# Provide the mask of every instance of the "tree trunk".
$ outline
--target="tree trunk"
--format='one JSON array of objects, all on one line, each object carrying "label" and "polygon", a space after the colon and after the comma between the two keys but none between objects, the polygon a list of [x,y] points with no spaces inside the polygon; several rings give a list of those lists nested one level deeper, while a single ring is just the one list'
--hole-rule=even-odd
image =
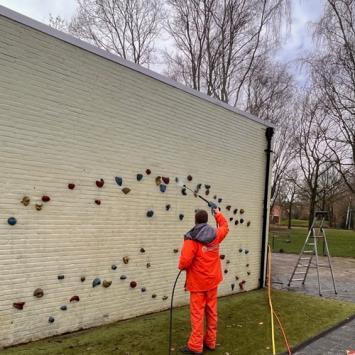
[{"label": "tree trunk", "polygon": [[292,227],[292,207],[293,203],[291,201],[289,204],[289,209],[288,224],[288,229],[291,229]]}]

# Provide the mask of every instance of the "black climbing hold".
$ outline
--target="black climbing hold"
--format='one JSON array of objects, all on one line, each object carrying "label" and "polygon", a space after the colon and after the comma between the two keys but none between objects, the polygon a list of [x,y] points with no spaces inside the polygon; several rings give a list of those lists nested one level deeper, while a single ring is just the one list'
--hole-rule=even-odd
[{"label": "black climbing hold", "polygon": [[242,224],[244,223],[244,219],[241,218],[240,221],[241,225]]},{"label": "black climbing hold", "polygon": [[205,193],[205,195],[209,195],[210,191],[208,190],[206,190]]},{"label": "black climbing hold", "polygon": [[225,268],[224,273],[227,274],[228,272],[227,268],[226,270]]},{"label": "black climbing hold", "polygon": [[202,186],[202,185],[201,183],[197,184],[196,189],[196,190],[200,190]]},{"label": "black climbing hold", "polygon": [[169,184],[170,180],[170,178],[168,177],[164,177],[163,175],[162,179],[165,184]]},{"label": "black climbing hold", "polygon": [[168,296],[164,296],[163,295],[162,300],[167,300],[168,298]]},{"label": "black climbing hold", "polygon": [[141,249],[140,247],[140,252],[143,253],[145,253],[145,249],[142,247]]},{"label": "black climbing hold", "polygon": [[122,191],[124,194],[128,194],[131,190],[130,188],[126,187],[125,186],[122,190]]},{"label": "black climbing hold", "polygon": [[50,323],[53,323],[55,321],[54,317],[50,316],[48,319],[49,324]]},{"label": "black climbing hold", "polygon": [[133,288],[135,288],[137,286],[137,282],[133,281],[130,282],[130,287]]},{"label": "black climbing hold", "polygon": [[187,194],[186,190],[184,187],[181,191],[182,195],[186,196]]},{"label": "black climbing hold", "polygon": [[221,207],[218,207],[218,210],[221,211]]},{"label": "black climbing hold", "polygon": [[118,176],[117,177],[116,175],[115,180],[117,184],[117,185],[122,186],[123,180],[123,178]]},{"label": "black climbing hold", "polygon": [[150,262],[149,264],[148,262],[146,265],[147,268],[150,268],[151,266]]},{"label": "black climbing hold", "polygon": [[126,275],[121,275],[120,278],[121,280],[125,280],[127,278]]},{"label": "black climbing hold", "polygon": [[112,283],[112,281],[110,281],[104,280],[102,284],[103,287],[106,288],[110,287]]},{"label": "black climbing hold", "polygon": [[236,278],[234,279],[239,280],[239,277],[237,276],[234,277]]},{"label": "black climbing hold", "polygon": [[246,264],[246,267],[249,267],[249,264]]},{"label": "black climbing hold", "polygon": [[182,221],[184,217],[184,215],[183,214],[179,214],[179,219]]},{"label": "black climbing hold", "polygon": [[128,256],[124,256],[122,259],[124,263],[124,264],[128,264],[129,260],[129,257]]},{"label": "black climbing hold", "polygon": [[179,178],[177,177],[175,177],[175,182],[178,183],[179,182]]},{"label": "black climbing hold", "polygon": [[42,209],[43,205],[44,204],[36,203],[35,206],[36,210],[39,211]]},{"label": "black climbing hold", "polygon": [[101,282],[100,278],[95,278],[93,281],[92,286],[93,288],[98,286],[102,283]]},{"label": "black climbing hold", "polygon": [[251,221],[248,221],[247,223],[247,227],[249,227],[251,225]]},{"label": "black climbing hold", "polygon": [[95,204],[100,205],[101,205],[101,200],[97,199],[95,200]]},{"label": "black climbing hold", "polygon": [[9,217],[7,221],[8,223],[8,224],[12,226],[16,224],[17,222],[16,218],[14,217],[10,217],[10,219]]},{"label": "black climbing hold", "polygon": [[61,275],[58,275],[58,280],[63,280],[65,276],[63,274],[59,274]]},{"label": "black climbing hold", "polygon": [[100,180],[96,180],[96,185],[98,188],[102,188],[104,184],[104,180],[101,178]]},{"label": "black climbing hold", "polygon": [[233,213],[236,214],[237,214],[238,210],[237,208],[235,209],[234,209]]},{"label": "black climbing hold", "polygon": [[143,179],[143,175],[139,173],[139,174],[136,175],[137,181],[141,181]]},{"label": "black climbing hold", "polygon": [[154,215],[154,211],[152,210],[148,210],[146,214],[148,218],[149,216],[149,218],[152,217]]},{"label": "black climbing hold", "polygon": [[156,294],[152,294],[152,298],[156,298],[158,296]]},{"label": "black climbing hold", "polygon": [[242,253],[243,251],[242,247],[241,249],[240,247],[239,252]]},{"label": "black climbing hold", "polygon": [[116,270],[117,268],[117,266],[116,265],[112,265],[111,268],[112,270]]},{"label": "black climbing hold", "polygon": [[237,225],[239,224],[239,221],[237,220],[236,219],[234,224]]},{"label": "black climbing hold", "polygon": [[230,260],[226,260],[226,264],[230,264]]},{"label": "black climbing hold", "polygon": [[228,219],[232,222],[233,221],[233,217],[231,217]]},{"label": "black climbing hold", "polygon": [[142,287],[141,290],[141,292],[146,292],[146,288],[144,287]]},{"label": "black climbing hold", "polygon": [[248,254],[249,252],[250,251],[246,249],[245,252],[245,254]]},{"label": "black climbing hold", "polygon": [[161,180],[162,182],[161,176],[157,176],[155,179],[155,182],[158,187],[161,183]]},{"label": "black climbing hold", "polygon": [[232,292],[234,290],[235,286],[235,284],[233,282],[231,285]]},{"label": "black climbing hold", "polygon": [[207,184],[203,185],[205,186],[205,190],[206,188],[207,190],[211,188],[211,185]]},{"label": "black climbing hold", "polygon": [[81,276],[81,279],[80,277],[81,282],[83,282],[87,279],[86,278],[85,276]]},{"label": "black climbing hold", "polygon": [[222,202],[222,198],[218,198],[218,203],[221,203]]},{"label": "black climbing hold", "polygon": [[42,196],[42,201],[45,202],[49,202],[50,201],[50,197],[46,195]]},{"label": "black climbing hold", "polygon": [[146,171],[145,171],[147,175],[150,175],[151,174],[151,170],[150,169],[146,169]]},{"label": "black climbing hold", "polygon": [[69,183],[68,186],[69,189],[72,190],[75,188],[75,184],[73,183]]},{"label": "black climbing hold", "polygon": [[15,302],[14,304],[13,302],[13,307],[19,310],[22,310],[25,304],[25,302]]},{"label": "black climbing hold", "polygon": [[164,193],[165,192],[167,187],[165,186],[167,185],[162,184],[161,183],[159,187],[161,192]]},{"label": "black climbing hold", "polygon": [[214,195],[213,198],[214,199],[216,200],[217,199],[217,195]]},{"label": "black climbing hold", "polygon": [[240,209],[240,214],[243,214],[245,212],[244,209]]},{"label": "black climbing hold", "polygon": [[223,254],[221,254],[220,257],[221,260],[224,260],[225,259],[225,255]]},{"label": "black climbing hold", "polygon": [[168,211],[169,211],[171,207],[170,203],[169,205],[168,203],[165,207],[167,212]]},{"label": "black climbing hold", "polygon": [[178,247],[177,249],[176,247],[173,251],[174,253],[178,253],[179,251]]},{"label": "black climbing hold", "polygon": [[30,202],[30,198],[28,196],[24,196],[21,202],[24,206],[28,206]]},{"label": "black climbing hold", "polygon": [[70,303],[75,302],[79,302],[80,301],[80,297],[76,295],[72,296],[70,299]]},{"label": "black climbing hold", "polygon": [[190,175],[188,175],[187,178],[188,181],[192,181],[193,177]]},{"label": "black climbing hold", "polygon": [[66,311],[67,310],[67,306],[65,305],[63,305],[59,308],[63,311]]},{"label": "black climbing hold", "polygon": [[252,273],[249,271],[246,273],[249,275]]},{"label": "black climbing hold", "polygon": [[34,290],[33,296],[34,296],[38,298],[39,298],[43,297],[44,294],[43,290],[44,289],[38,288]]},{"label": "black climbing hold", "polygon": [[227,205],[226,208],[229,212],[231,208],[231,205]]}]

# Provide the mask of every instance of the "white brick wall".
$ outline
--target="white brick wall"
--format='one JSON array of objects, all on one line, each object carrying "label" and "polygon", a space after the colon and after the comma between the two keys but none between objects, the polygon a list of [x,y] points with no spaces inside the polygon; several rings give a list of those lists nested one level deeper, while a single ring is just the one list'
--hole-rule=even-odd
[{"label": "white brick wall", "polygon": [[[258,287],[261,243],[262,211],[265,167],[265,126],[127,68],[0,16],[0,216],[0,285],[0,345],[5,346],[169,308],[171,287],[177,273],[178,255],[172,249],[181,247],[183,234],[193,225],[194,208],[205,208],[204,203],[190,195],[183,197],[173,178],[193,175],[192,188],[198,183],[211,184],[210,199],[216,194],[223,198],[222,209],[228,217],[234,214],[225,210],[226,205],[245,210],[244,219],[251,222],[251,226],[233,224],[220,252],[227,254],[222,267],[229,270],[219,290],[220,296],[231,293],[231,282],[236,284],[234,292],[238,292],[238,282],[245,279],[248,290]],[[157,175],[169,176],[172,180],[165,193],[161,193],[154,180]],[[176,304],[184,304],[188,299],[182,288],[184,276],[177,286]],[[94,277],[113,281],[110,288],[92,287]],[[125,196],[115,182],[115,176],[123,176],[124,184],[133,190]],[[52,199],[39,212],[34,207],[44,194]],[[32,293],[38,286],[44,289],[44,298],[36,299]],[[18,301],[26,302],[23,311],[14,308],[12,304]],[[26,194],[32,202],[26,207],[19,203]],[[7,219],[13,215],[18,221],[15,226],[8,226]],[[106,181],[102,189],[96,188],[95,181],[102,178]],[[68,300],[74,295],[80,296],[80,302],[71,305]],[[145,214],[148,209],[154,209],[154,218],[148,219]],[[138,287],[131,290],[128,283],[133,280],[137,281]],[[121,261],[125,254],[131,258],[127,266]],[[145,175],[141,183],[136,180],[137,172]],[[71,181],[77,185],[73,191],[66,187]],[[150,177],[143,173],[148,167],[153,171]],[[239,253],[239,248],[248,248],[249,254]],[[171,211],[165,211],[165,203],[171,203]],[[184,212],[185,220],[179,221],[178,214]],[[48,324],[48,316],[56,318],[54,323]],[[65,280],[56,279],[59,274],[65,274]],[[99,207],[93,202],[100,198],[102,203]],[[127,275],[127,280],[119,280],[122,274]],[[117,264],[117,270],[111,270],[111,264]],[[68,311],[59,310],[65,303]],[[80,281],[81,275],[86,277],[85,283]],[[151,268],[146,268],[146,262],[151,262]],[[142,293],[140,287],[146,287],[147,291]],[[147,252],[139,253],[142,246]]]}]

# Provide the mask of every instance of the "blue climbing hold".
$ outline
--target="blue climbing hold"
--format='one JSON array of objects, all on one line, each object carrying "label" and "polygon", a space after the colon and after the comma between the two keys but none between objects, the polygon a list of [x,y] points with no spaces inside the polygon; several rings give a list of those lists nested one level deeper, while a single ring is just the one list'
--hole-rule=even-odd
[{"label": "blue climbing hold", "polygon": [[93,281],[92,286],[95,287],[99,286],[101,283],[101,282],[100,278],[95,278]]},{"label": "blue climbing hold", "polygon": [[160,185],[160,190],[163,194],[165,192],[167,187],[165,186],[167,185],[161,184]]},{"label": "blue climbing hold", "polygon": [[59,308],[63,311],[66,311],[67,310],[67,306],[65,305],[63,305]]},{"label": "blue climbing hold", "polygon": [[122,186],[123,180],[123,178],[121,177],[116,176],[115,179],[116,183],[120,186]]},{"label": "blue climbing hold", "polygon": [[12,217],[8,218],[8,224],[12,226],[16,224],[17,222],[16,218],[15,217]]}]

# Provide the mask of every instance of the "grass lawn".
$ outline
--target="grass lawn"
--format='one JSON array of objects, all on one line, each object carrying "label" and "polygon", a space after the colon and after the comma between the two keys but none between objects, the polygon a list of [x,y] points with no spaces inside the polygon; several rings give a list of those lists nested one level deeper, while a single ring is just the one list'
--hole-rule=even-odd
[{"label": "grass lawn", "polygon": [[[307,228],[298,227],[294,227],[290,230],[284,227],[277,228],[272,228],[269,235],[269,243],[274,252],[280,252],[280,248],[286,253],[299,253],[302,247],[308,232]],[[326,229],[326,235],[331,256],[346,257],[351,257],[355,258],[355,232],[353,231],[337,229]],[[277,235],[274,239],[274,244],[272,247],[272,235]],[[321,255],[323,249],[319,249],[319,254]]]},{"label": "grass lawn", "polygon": [[[308,228],[308,220],[291,219],[291,226],[294,227],[303,227]],[[288,220],[286,219],[282,220],[281,219],[280,225],[283,226],[288,226]]]},{"label": "grass lawn", "polygon": [[[145,316],[134,319],[62,336],[55,337],[21,346],[6,349],[0,354],[31,354],[35,355],[42,354],[50,355],[57,354],[73,355],[81,354],[166,355],[168,343],[168,311]],[[219,355],[228,353],[232,355],[267,354],[272,353],[271,349],[269,312],[266,290],[258,290],[221,298],[219,302],[219,324],[218,347],[214,354]],[[274,307],[284,324],[285,329],[292,345],[296,345],[314,335],[355,313],[355,304],[312,297],[299,294],[274,290],[273,295]],[[172,353],[178,354],[178,348],[185,344],[190,329],[188,307],[182,307],[174,310],[174,323],[173,346],[176,350]],[[277,331],[277,340],[276,349],[278,353],[284,350],[280,334]]]}]

